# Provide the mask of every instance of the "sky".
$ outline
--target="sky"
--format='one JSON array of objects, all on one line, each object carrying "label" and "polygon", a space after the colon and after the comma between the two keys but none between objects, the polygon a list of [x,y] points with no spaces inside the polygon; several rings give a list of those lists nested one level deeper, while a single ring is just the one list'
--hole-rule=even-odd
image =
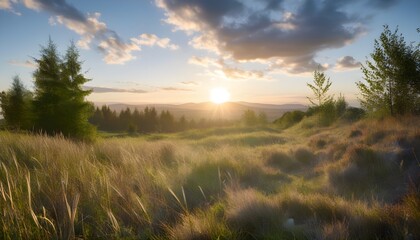
[{"label": "sky", "polygon": [[224,88],[230,93],[231,101],[241,101],[277,104],[294,103],[309,104],[307,97],[312,95],[306,84],[313,81],[313,70],[318,69],[323,70],[332,82],[330,93],[336,96],[342,93],[351,105],[357,105],[358,90],[355,83],[364,79],[359,65],[366,62],[373,50],[374,40],[378,38],[386,23],[392,31],[397,28],[407,42],[419,42],[420,35],[416,30],[420,25],[420,1],[415,0],[169,0],[88,0],[0,0],[0,92],[10,87],[13,76],[19,75],[27,89],[33,89],[34,58],[40,57],[40,50],[51,37],[62,55],[72,40],[79,49],[85,75],[91,80],[84,86],[94,91],[87,99],[94,102],[144,103],[169,103],[174,104],[209,101],[210,92],[215,88]]}]

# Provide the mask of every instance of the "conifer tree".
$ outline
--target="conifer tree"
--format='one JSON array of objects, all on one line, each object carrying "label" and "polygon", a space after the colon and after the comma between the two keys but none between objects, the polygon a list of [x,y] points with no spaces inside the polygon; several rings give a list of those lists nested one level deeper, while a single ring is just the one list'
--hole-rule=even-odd
[{"label": "conifer tree", "polygon": [[38,69],[34,72],[35,84],[34,111],[35,121],[35,125],[38,130],[51,134],[62,134],[69,137],[88,140],[92,138],[95,130],[88,120],[93,111],[93,106],[84,99],[91,92],[82,89],[82,85],[88,81],[81,72],[81,63],[79,60],[79,54],[74,44],[72,42],[62,60],[59,55],[55,45],[50,38],[47,46],[41,48],[41,57],[35,60],[38,64]]},{"label": "conifer tree", "polygon": [[13,78],[12,88],[6,92],[1,93],[0,98],[0,105],[2,112],[4,118],[7,126],[16,129],[31,129],[31,101],[32,95],[23,85],[18,75]]}]

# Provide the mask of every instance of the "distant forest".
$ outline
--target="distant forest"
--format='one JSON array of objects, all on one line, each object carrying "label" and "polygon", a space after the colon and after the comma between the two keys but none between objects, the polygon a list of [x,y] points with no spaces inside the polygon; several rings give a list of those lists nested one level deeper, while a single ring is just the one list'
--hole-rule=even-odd
[{"label": "distant forest", "polygon": [[192,120],[194,119],[189,120],[182,116],[177,120],[172,113],[164,110],[159,113],[157,111],[154,107],[147,107],[141,111],[136,108],[133,112],[129,107],[119,112],[110,109],[106,104],[100,108],[98,106],[89,120],[90,123],[97,126],[97,130],[111,132],[122,132],[126,131],[130,133],[150,133],[159,132],[166,133],[182,131],[192,129],[199,129],[213,127],[220,127],[233,125],[235,121],[226,120],[222,119],[218,120],[202,119],[198,121]]}]

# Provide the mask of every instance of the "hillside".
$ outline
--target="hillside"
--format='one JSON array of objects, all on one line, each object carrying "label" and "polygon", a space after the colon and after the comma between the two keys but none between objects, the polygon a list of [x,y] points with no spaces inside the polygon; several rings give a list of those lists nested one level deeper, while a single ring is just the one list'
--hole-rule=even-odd
[{"label": "hillside", "polygon": [[169,135],[101,139],[93,144],[76,143],[59,137],[38,136],[0,132],[0,211],[0,233],[3,239],[65,239],[72,235],[86,239],[295,239],[419,239],[420,211],[419,185],[420,181],[420,118],[365,120],[352,124],[339,122],[328,128],[316,127],[316,118],[307,118],[295,126],[282,132],[273,126],[224,128],[192,131]]},{"label": "hillside", "polygon": [[[266,114],[269,121],[272,121],[280,117],[284,113],[288,111],[299,110],[306,110],[307,106],[299,104],[285,104],[279,105],[242,102],[230,102],[219,105],[214,104],[210,102],[205,102],[201,103],[189,103],[176,105],[170,104],[138,104],[108,103],[107,104],[112,110],[116,110],[118,112],[127,108],[142,110],[147,107],[155,107],[158,112],[165,110],[168,110],[177,118],[184,116],[189,119],[193,119],[198,120],[202,118],[235,120],[239,119],[245,110],[249,109],[258,113],[262,112]],[[95,105],[99,107],[103,105],[103,103],[95,103]]]}]

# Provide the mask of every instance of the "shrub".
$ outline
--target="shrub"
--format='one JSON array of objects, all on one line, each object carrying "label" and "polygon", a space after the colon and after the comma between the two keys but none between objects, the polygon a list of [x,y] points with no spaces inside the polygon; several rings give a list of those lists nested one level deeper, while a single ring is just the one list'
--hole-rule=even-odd
[{"label": "shrub", "polygon": [[274,123],[275,124],[281,128],[285,129],[290,127],[301,121],[304,118],[305,114],[306,113],[298,110],[295,111],[289,112],[284,113],[283,116],[275,120]]},{"label": "shrub", "polygon": [[348,107],[340,118],[346,121],[351,122],[357,121],[364,117],[365,115],[365,111],[362,109],[360,108],[350,107],[349,108]]}]

